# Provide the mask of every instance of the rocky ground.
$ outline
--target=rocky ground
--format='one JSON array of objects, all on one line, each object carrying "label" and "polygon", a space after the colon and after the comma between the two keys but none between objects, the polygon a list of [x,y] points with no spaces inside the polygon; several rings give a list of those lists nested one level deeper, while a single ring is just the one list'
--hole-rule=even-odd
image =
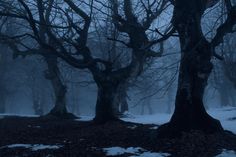
[{"label": "rocky ground", "polygon": [[[91,122],[85,122],[73,120],[66,120],[42,118],[10,117],[0,119],[0,157],[78,157],[105,157],[106,155],[102,148],[104,148],[117,146],[125,148],[130,147],[141,147],[152,152],[163,152],[168,153],[175,157],[212,157],[222,152],[222,149],[236,150],[236,135],[229,132],[226,132],[222,134],[216,134],[206,135],[200,132],[196,131],[189,133],[183,133],[182,137],[171,139],[158,139],[156,136],[157,126],[131,123],[119,121],[107,123],[102,125],[97,125]],[[9,147],[13,144],[27,144],[36,145],[40,144],[54,146],[58,146],[58,149],[43,149],[33,150],[32,148],[20,147]],[[127,157],[131,155],[127,153],[119,156],[120,157]]]}]

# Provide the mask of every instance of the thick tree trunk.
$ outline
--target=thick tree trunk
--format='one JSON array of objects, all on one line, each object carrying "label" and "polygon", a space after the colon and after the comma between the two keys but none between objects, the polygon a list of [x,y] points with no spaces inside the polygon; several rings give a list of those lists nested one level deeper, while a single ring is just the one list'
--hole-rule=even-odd
[{"label": "thick tree trunk", "polygon": [[[125,68],[118,68],[118,70],[115,70],[110,67],[106,67],[106,70],[102,71],[98,70],[95,66],[90,68],[98,88],[98,93],[96,107],[96,115],[94,119],[95,122],[102,123],[113,120],[118,120],[117,115],[120,113],[119,108],[120,100],[124,102],[124,99],[126,99],[123,94],[126,94],[127,89],[122,87],[124,85],[131,79],[138,77],[142,73],[144,64],[146,59],[145,52],[144,50],[140,50],[146,42],[148,44],[148,40],[145,30],[139,28],[140,24],[135,22],[136,26],[132,29],[131,29],[129,33],[130,37],[130,44],[134,46],[132,46],[132,57],[130,65]],[[128,109],[128,106],[126,102],[124,109]],[[119,94],[122,94],[120,97]],[[121,89],[121,93],[119,93],[120,91]]]},{"label": "thick tree trunk", "polygon": [[55,104],[53,108],[50,112],[49,115],[52,115],[61,118],[74,118],[76,117],[69,113],[68,112],[66,106],[66,91],[67,93],[66,87],[63,83],[60,77],[61,77],[60,71],[57,64],[57,58],[54,56],[45,56],[45,60],[47,64],[48,68],[48,69],[45,74],[45,77],[50,80],[53,88],[55,99]]},{"label": "thick tree trunk", "polygon": [[118,84],[115,82],[104,79],[107,81],[96,81],[97,83],[98,88],[98,92],[96,106],[96,115],[94,119],[95,122],[98,123],[105,123],[109,121],[111,121],[118,120],[117,116],[116,111],[114,108],[115,105],[116,107],[118,102],[117,98]]},{"label": "thick tree trunk", "polygon": [[211,62],[212,52],[209,42],[205,38],[202,33],[201,26],[201,17],[203,12],[201,9],[203,5],[201,1],[191,0],[178,0],[175,7],[174,14],[174,21],[173,23],[178,32],[180,37],[181,51],[182,56],[180,65],[180,69],[178,86],[175,105],[175,110],[170,122],[164,125],[160,129],[160,133],[167,134],[171,132],[172,133],[178,134],[184,131],[199,130],[206,132],[211,132],[224,131],[219,121],[211,117],[206,111],[203,104],[203,96],[205,88],[207,84],[208,78],[212,70],[213,66]]}]

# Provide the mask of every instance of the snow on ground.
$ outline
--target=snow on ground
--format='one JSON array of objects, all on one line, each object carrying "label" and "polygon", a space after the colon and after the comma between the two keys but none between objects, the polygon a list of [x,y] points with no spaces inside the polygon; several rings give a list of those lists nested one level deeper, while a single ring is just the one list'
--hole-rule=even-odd
[{"label": "snow on ground", "polygon": [[235,134],[236,134],[236,118],[235,120],[236,114],[236,107],[227,107],[223,108],[219,108],[213,109],[208,110],[208,113],[215,118],[219,120],[220,120],[221,123],[224,128],[225,129],[231,131]]},{"label": "snow on ground", "polygon": [[0,149],[7,148],[12,149],[16,148],[20,148],[31,149],[32,151],[36,151],[46,149],[59,149],[63,146],[61,145],[51,145],[35,144],[12,144],[10,145],[5,146],[1,147],[0,148]]},{"label": "snow on ground", "polygon": [[138,153],[142,150],[143,150],[142,148],[138,147],[130,147],[126,149],[121,147],[111,147],[109,148],[103,148],[103,151],[106,152],[106,155],[111,156],[121,155],[127,153],[134,154]]},{"label": "snow on ground", "polygon": [[226,150],[224,149],[221,154],[220,154],[214,157],[236,157],[236,152],[231,150]]},{"label": "snow on ground", "polygon": [[31,148],[31,145],[29,144],[13,144],[9,145],[1,147],[2,148],[16,148],[20,147],[23,148],[27,148],[27,149]]},{"label": "snow on ground", "polygon": [[133,155],[129,157],[167,157],[171,155],[167,153],[155,153],[149,152],[145,152],[137,155]]},{"label": "snow on ground", "polygon": [[[215,118],[220,120],[222,125],[224,128],[225,129],[231,131],[236,134],[236,107],[226,107],[224,108],[217,108],[211,109],[207,111],[209,114]],[[128,118],[120,118],[123,120],[129,122],[145,124],[151,124],[160,125],[165,123],[169,121],[171,117],[171,114],[162,113],[158,113],[153,115],[133,115],[130,113],[128,113]],[[39,117],[36,115],[31,115],[11,114],[0,114],[0,119],[5,117],[6,116],[11,116],[30,117]],[[91,116],[80,116],[80,119],[76,119],[79,121],[90,121],[94,118]],[[149,128],[152,129],[156,129],[157,127],[153,128]]]},{"label": "snow on ground", "polygon": [[169,114],[161,113],[157,113],[159,114],[149,115],[134,115],[130,118],[120,118],[123,120],[129,122],[137,123],[146,124],[154,124],[158,125],[163,124],[169,121],[171,117],[171,115]]},{"label": "snow on ground", "polygon": [[128,157],[167,157],[171,155],[167,153],[160,153],[150,152],[142,148],[138,147],[131,147],[127,148],[117,147],[112,147],[108,148],[103,148],[103,150],[106,154],[108,156],[114,156],[126,154],[132,154]]},{"label": "snow on ground", "polygon": [[[231,131],[236,134],[236,107],[226,107],[224,108],[219,108],[211,109],[207,111],[210,115],[217,119],[219,119],[224,129]],[[169,121],[171,117],[171,114],[159,113],[152,115],[134,115],[130,118],[122,118],[122,120],[129,122],[139,123],[144,124],[151,124],[160,125],[165,123]],[[158,128],[156,127],[155,127],[156,130]],[[150,129],[154,129],[155,128],[150,128]]]},{"label": "snow on ground", "polygon": [[[231,131],[236,134],[236,107],[225,107],[223,108],[217,108],[211,109],[207,111],[209,114],[215,118],[220,120],[222,125],[224,128],[225,129]],[[169,121],[171,117],[171,114],[162,113],[158,113],[153,115],[133,115],[129,113],[128,118],[120,118],[123,120],[129,122],[144,124],[149,124],[160,125],[165,123]],[[93,117],[91,116],[81,116],[79,120],[78,118],[78,121],[89,121],[93,119]],[[157,127],[153,127],[149,129],[157,129]]]},{"label": "snow on ground", "polygon": [[19,114],[7,113],[3,113],[5,114],[0,114],[0,119],[5,117],[8,116],[12,116],[25,117],[39,117],[39,115],[31,115]]}]

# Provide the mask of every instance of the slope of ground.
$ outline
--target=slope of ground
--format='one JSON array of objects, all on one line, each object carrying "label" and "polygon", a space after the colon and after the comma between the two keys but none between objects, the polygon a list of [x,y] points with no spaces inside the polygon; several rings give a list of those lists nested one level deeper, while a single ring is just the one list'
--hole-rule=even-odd
[{"label": "slope of ground", "polygon": [[[158,128],[158,124],[164,123],[168,119],[168,115],[136,116],[130,116],[130,118],[126,118],[122,120],[132,121],[134,122],[114,122],[101,125],[96,125],[89,121],[89,117],[79,120],[70,120],[48,119],[36,117],[22,117],[16,116],[4,117],[5,115],[0,119],[0,157],[85,157],[104,157],[110,155],[106,150],[117,151],[118,149],[118,154],[112,154],[121,157],[139,156],[146,157],[172,156],[181,157],[214,157],[218,155],[220,157],[231,155],[235,155],[234,151],[236,151],[236,136],[230,132],[226,132],[223,134],[218,134],[206,135],[201,132],[197,131],[189,133],[183,133],[182,137],[174,139],[156,139],[156,132]],[[235,108],[227,108],[223,109],[219,109],[211,110],[210,113],[221,120],[223,126],[234,131],[234,127],[236,124],[235,114],[236,110]]]}]

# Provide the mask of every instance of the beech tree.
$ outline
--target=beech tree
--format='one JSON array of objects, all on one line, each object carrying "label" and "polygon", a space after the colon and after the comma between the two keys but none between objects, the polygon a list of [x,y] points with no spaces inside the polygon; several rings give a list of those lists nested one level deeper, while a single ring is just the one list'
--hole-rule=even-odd
[{"label": "beech tree", "polygon": [[[160,48],[159,52],[155,52],[151,47],[157,44],[161,45],[162,42],[170,37],[175,31],[170,26],[165,28],[163,35],[157,28],[153,33],[161,36],[161,38],[154,39],[149,36],[148,32],[154,24],[156,20],[160,17],[164,10],[166,10],[170,5],[169,0],[157,0],[144,2],[143,0],[135,2],[128,0],[119,1],[117,0],[110,0],[111,4],[112,20],[114,24],[115,28],[119,33],[128,34],[128,39],[121,39],[109,38],[109,39],[123,44],[132,51],[132,56],[138,61],[139,67],[135,73],[124,82],[120,85],[119,90],[123,92],[123,96],[121,92],[120,98],[124,103],[126,107],[127,105],[124,98],[127,97],[125,91],[127,91],[129,82],[136,79],[138,77],[143,73],[146,66],[148,60],[155,58],[161,57],[163,53],[162,49]],[[139,12],[135,10],[134,6],[142,11]],[[123,10],[122,14],[119,10]]]},{"label": "beech tree", "polygon": [[[132,6],[131,1],[124,1],[124,10],[126,14],[127,21],[123,29],[119,23],[125,22],[117,14],[117,4],[114,2],[114,20],[116,20],[116,24],[121,30],[126,32],[131,36],[129,45],[133,46],[133,50],[130,55],[130,62],[119,68],[114,68],[113,64],[108,60],[101,58],[96,58],[87,44],[89,33],[89,29],[92,21],[91,16],[93,13],[93,1],[90,1],[88,7],[83,10],[80,5],[70,0],[64,0],[67,7],[60,5],[59,1],[49,1],[37,0],[36,3],[39,11],[36,17],[32,15],[35,13],[30,4],[22,0],[15,1],[25,10],[23,15],[16,10],[12,12],[7,12],[3,10],[0,15],[4,16],[17,18],[27,22],[30,28],[31,32],[19,36],[27,36],[32,39],[37,43],[41,50],[33,51],[33,53],[39,53],[45,56],[45,60],[50,61],[50,65],[54,65],[58,57],[62,59],[72,66],[81,69],[88,69],[91,73],[98,89],[97,97],[95,122],[101,123],[112,120],[117,120],[113,107],[116,106],[119,88],[131,78],[138,76],[142,71],[146,58],[154,56],[158,56],[162,55],[151,50],[151,46],[168,38],[172,33],[172,31],[168,32],[167,35],[163,35],[161,38],[154,41],[149,41],[145,32],[149,28],[151,23],[159,13],[153,14],[147,14],[147,20],[143,24],[143,26],[139,23],[132,13]],[[65,88],[56,88],[59,90],[59,104],[64,102],[62,99],[64,94]],[[47,9],[43,6],[52,4],[53,5],[51,14],[47,14]],[[23,53],[31,52],[36,49],[26,47],[27,51]],[[55,87],[59,87],[60,80],[56,80],[56,84]],[[52,69],[52,72],[58,74],[58,69]],[[42,28],[45,34],[41,35]],[[139,25],[130,27],[130,24],[135,25]],[[140,34],[136,35],[137,30]],[[17,37],[10,37],[14,39]],[[39,21],[37,18],[38,15]]]},{"label": "beech tree", "polygon": [[230,0],[225,0],[224,3],[227,10],[227,17],[223,24],[218,27],[216,31],[216,34],[211,41],[208,41],[202,31],[201,22],[202,17],[207,8],[214,6],[219,1],[215,0],[173,0],[174,9],[172,22],[178,33],[181,47],[181,59],[178,86],[175,104],[175,110],[170,122],[159,128],[159,135],[165,135],[170,133],[177,134],[183,131],[197,130],[201,130],[205,132],[217,132],[224,131],[219,121],[211,117],[206,111],[203,104],[203,98],[204,90],[207,84],[208,78],[212,70],[213,66],[211,62],[211,58],[214,57],[221,59],[223,58],[216,53],[216,47],[222,42],[225,35],[234,31],[234,26],[236,23],[236,6],[233,6]]},{"label": "beech tree", "polygon": [[[67,0],[61,1],[67,3],[67,9],[63,8],[64,6],[57,5],[59,1],[55,1],[53,0],[48,2],[41,0],[36,0],[35,3],[38,9],[37,16],[33,16],[34,13],[30,2],[19,0],[14,2],[22,8],[24,13],[23,15],[18,10],[14,10],[11,12],[2,9],[1,14],[2,16],[20,19],[27,22],[27,24],[30,28],[30,32],[20,34],[20,35],[11,37],[5,36],[5,41],[10,40],[13,48],[17,51],[24,55],[31,54],[39,54],[45,56],[45,60],[52,66],[49,69],[49,75],[47,77],[54,81],[53,86],[58,97],[55,107],[65,111],[64,105],[65,101],[64,97],[66,88],[61,86],[61,80],[54,76],[59,76],[59,69],[55,66],[57,62],[58,57],[62,59],[71,65],[79,69],[87,69],[91,72],[98,87],[98,92],[96,108],[96,114],[95,121],[100,123],[109,120],[117,119],[113,112],[114,93],[116,92],[118,82],[129,75],[129,71],[136,66],[133,62],[127,67],[114,71],[113,73],[111,63],[100,58],[94,58],[87,44],[88,35],[91,22],[92,6],[94,2],[91,2],[90,10],[88,13],[75,4],[73,1]],[[37,47],[24,47],[24,51],[19,48],[22,44],[22,42],[17,42],[20,38],[26,36],[37,43]],[[45,8],[45,5],[50,5],[54,6],[48,10],[52,13],[48,14]],[[11,6],[11,4],[3,3],[2,6],[7,4]],[[39,19],[35,19],[38,15]],[[59,20],[61,23],[57,24]],[[76,18],[72,17],[76,16]]]},{"label": "beech tree", "polygon": [[[34,21],[33,12],[30,7],[33,7],[26,2],[18,0],[15,3],[1,2],[2,11],[1,13],[3,17],[14,18],[10,21],[13,22],[15,18],[15,20],[23,21],[27,21],[27,23],[24,27],[22,31],[26,32],[19,35],[10,35],[7,33],[2,33],[1,41],[9,46],[14,53],[14,58],[21,56],[40,55],[44,60],[47,66],[47,70],[45,71],[44,75],[46,79],[50,80],[54,92],[55,98],[55,104],[53,108],[49,114],[52,115],[63,118],[73,118],[74,116],[67,111],[66,104],[66,87],[61,78],[62,76],[58,67],[58,61],[57,56],[52,54],[52,52],[47,52],[51,50],[44,48],[46,47],[40,46],[44,43],[47,43],[49,45],[53,45],[52,39],[47,38],[46,29],[46,25],[40,25],[36,26],[36,21]],[[47,3],[40,1],[35,1],[36,5],[36,12],[39,18],[38,23],[43,23],[44,20],[49,22],[52,12],[51,11],[54,4],[54,0],[51,0]],[[22,15],[20,12],[23,10],[18,10],[17,14],[10,13],[17,9],[11,4],[18,4],[24,8],[22,9],[26,12]],[[30,26],[35,36],[29,33],[27,29],[28,25]],[[36,38],[36,41],[41,43],[35,47],[31,47],[34,43]],[[33,44],[28,41],[33,39]],[[6,8],[10,9],[8,11],[4,10]],[[14,22],[17,23],[17,21]]]}]

